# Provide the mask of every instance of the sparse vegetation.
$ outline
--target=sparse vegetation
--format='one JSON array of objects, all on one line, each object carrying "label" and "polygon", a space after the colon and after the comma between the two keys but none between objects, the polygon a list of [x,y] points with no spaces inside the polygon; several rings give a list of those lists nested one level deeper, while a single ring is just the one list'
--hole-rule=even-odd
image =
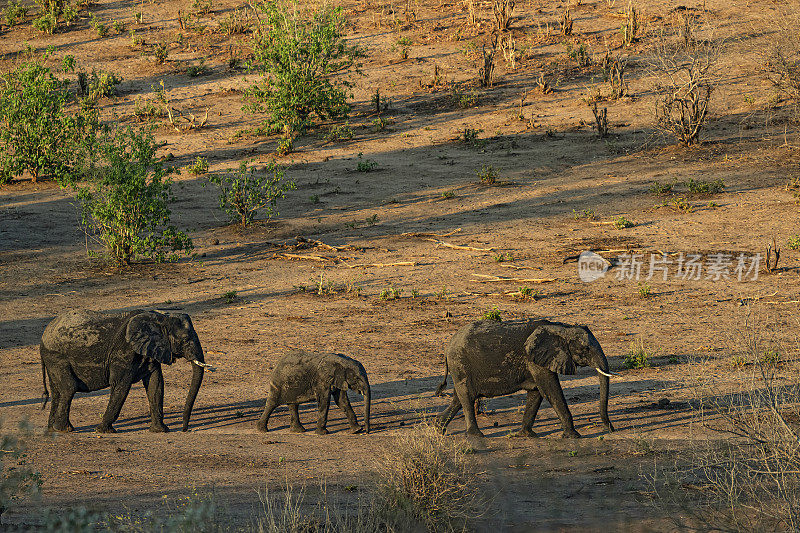
[{"label": "sparse vegetation", "polygon": [[484,313],[482,317],[485,320],[502,321],[501,313],[498,307],[494,305],[494,307]]},{"label": "sparse vegetation", "polygon": [[691,194],[717,194],[723,192],[725,188],[724,180],[721,177],[711,181],[697,180],[690,178],[685,183],[686,186]]},{"label": "sparse vegetation", "polygon": [[401,298],[401,290],[393,285],[389,287],[382,290],[379,295],[380,299],[387,301],[399,299]]},{"label": "sparse vegetation", "polygon": [[624,363],[627,369],[639,369],[646,368],[651,366],[651,361],[654,356],[654,352],[645,345],[643,340],[639,339],[639,341],[631,343],[628,351],[625,355]]},{"label": "sparse vegetation", "polygon": [[[4,431],[0,435],[0,467],[2,467],[2,476],[0,476],[0,518],[14,501],[38,495],[42,482],[40,474],[34,470],[31,462],[27,454],[24,438],[26,434],[31,433],[27,423],[20,423],[19,433],[8,433]],[[0,420],[0,430],[2,430],[2,420]]]},{"label": "sparse vegetation", "polygon": [[370,172],[377,169],[378,165],[375,161],[368,159],[363,159],[362,156],[364,154],[358,153],[358,159],[356,169],[359,172]]},{"label": "sparse vegetation", "polygon": [[614,222],[614,226],[618,229],[624,229],[634,227],[636,224],[623,216],[618,216]]},{"label": "sparse vegetation", "polygon": [[221,297],[225,302],[227,304],[231,304],[235,302],[237,298],[237,291],[233,290],[231,290],[222,294]]},{"label": "sparse vegetation", "polygon": [[284,170],[273,161],[261,169],[242,160],[237,171],[220,174],[213,174],[208,177],[208,181],[216,185],[219,189],[219,207],[229,215],[231,222],[238,221],[242,227],[246,227],[253,223],[259,212],[265,212],[268,219],[278,214],[277,203],[279,199],[285,198],[285,193],[296,188],[294,181],[284,180]]},{"label": "sparse vegetation", "polygon": [[499,171],[491,165],[483,166],[481,170],[477,171],[477,177],[480,183],[487,185],[495,185],[498,181],[499,175]]},{"label": "sparse vegetation", "polygon": [[639,283],[638,288],[638,294],[641,299],[649,298],[652,294],[651,290],[651,286],[647,283]]},{"label": "sparse vegetation", "polygon": [[207,161],[205,158],[198,156],[192,164],[188,168],[189,173],[196,175],[207,174],[209,166]]}]

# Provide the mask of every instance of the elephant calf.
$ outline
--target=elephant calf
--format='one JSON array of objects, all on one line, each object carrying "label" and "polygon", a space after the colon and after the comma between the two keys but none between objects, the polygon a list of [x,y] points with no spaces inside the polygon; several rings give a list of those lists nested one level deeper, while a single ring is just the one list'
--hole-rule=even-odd
[{"label": "elephant calf", "polygon": [[301,350],[294,350],[283,357],[278,363],[271,376],[264,411],[257,424],[258,431],[266,432],[270,415],[278,405],[288,404],[291,414],[290,432],[305,432],[304,428],[300,422],[298,408],[300,403],[316,400],[318,405],[317,434],[328,434],[326,427],[331,395],[346,415],[353,433],[362,431],[347,397],[346,389],[356,390],[364,396],[365,404],[364,413],[366,434],[370,432],[370,388],[365,368],[357,361],[344,355],[331,353],[321,354],[312,353]]},{"label": "elephant calf", "polygon": [[598,371],[600,382],[600,416],[606,430],[614,431],[608,416],[609,369],[607,360],[599,343],[587,327],[570,325],[544,320],[525,320],[503,321],[481,320],[464,326],[456,332],[446,350],[445,359],[446,368],[444,380],[437,390],[437,396],[445,388],[448,371],[453,375],[455,391],[451,405],[437,417],[437,426],[443,431],[459,410],[464,409],[468,434],[483,436],[477,425],[474,406],[477,398],[502,396],[526,389],[527,397],[521,429],[517,435],[535,437],[532,427],[543,397],[547,399],[560,418],[565,439],[581,437],[575,429],[557,374],[574,374],[577,366],[590,366]]}]

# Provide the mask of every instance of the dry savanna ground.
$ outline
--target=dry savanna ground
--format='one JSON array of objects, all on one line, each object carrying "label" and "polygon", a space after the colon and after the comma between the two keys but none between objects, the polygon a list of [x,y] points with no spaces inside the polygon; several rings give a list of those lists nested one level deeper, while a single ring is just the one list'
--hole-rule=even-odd
[{"label": "dry savanna ground", "polygon": [[[706,439],[736,439],[698,417],[698,382],[712,382],[723,393],[749,384],[757,368],[738,358],[741,339],[761,330],[779,348],[779,375],[792,374],[800,256],[788,243],[798,232],[798,206],[786,183],[798,178],[799,140],[789,101],[780,99],[764,70],[765,56],[797,2],[634,0],[642,24],[636,41],[624,46],[620,30],[627,6],[615,0],[567,2],[518,1],[502,42],[514,41],[514,61],[497,46],[493,87],[481,86],[477,80],[495,25],[490,2],[475,0],[476,22],[471,24],[467,2],[444,0],[342,2],[348,42],[364,47],[363,75],[349,75],[354,84],[350,117],[317,125],[295,140],[293,152],[276,155],[280,137],[253,133],[265,116],[243,111],[245,89],[260,76],[240,67],[250,56],[250,32],[226,34],[225,23],[237,9],[252,17],[246,2],[170,0],[131,2],[100,0],[83,9],[74,25],[49,36],[32,29],[31,20],[0,30],[0,71],[14,69],[26,47],[55,49],[48,64],[72,54],[79,69],[109,71],[122,78],[115,96],[100,99],[102,120],[112,125],[154,126],[160,155],[183,169],[202,156],[213,174],[233,169],[242,161],[279,162],[298,187],[277,203],[278,216],[245,229],[228,222],[206,177],[184,171],[175,178],[171,221],[193,238],[196,256],[165,264],[140,263],[118,270],[89,257],[72,190],[24,176],[0,187],[0,415],[5,433],[28,420],[27,458],[43,479],[40,498],[21,499],[3,515],[1,529],[42,525],[42,509],[89,507],[119,514],[166,513],[191,493],[212,493],[229,527],[249,528],[262,511],[263,493],[305,488],[305,506],[314,506],[323,483],[327,496],[348,506],[380,482],[383,463],[415,425],[450,402],[432,395],[443,372],[443,349],[455,330],[496,307],[503,318],[540,317],[590,326],[614,369],[609,410],[617,431],[607,434],[599,423],[597,377],[588,368],[561,379],[582,440],[561,440],[559,421],[546,402],[534,427],[539,439],[508,439],[520,422],[524,394],[486,400],[478,421],[488,437],[467,455],[472,481],[488,499],[483,516],[469,520],[468,529],[514,531],[670,530],[687,515],[647,481],[657,468],[688,457]],[[71,409],[75,433],[46,435],[47,411],[40,411],[41,373],[38,344],[47,321],[67,308],[181,310],[190,314],[216,373],[206,373],[188,433],[177,431],[190,372],[186,363],[165,368],[167,434],[150,434],[147,400],[140,384],[133,386],[112,436],[93,432],[109,398],[106,391],[77,396]],[[333,406],[328,436],[289,433],[286,407],[277,409],[267,435],[255,431],[270,370],[287,347],[345,352],[364,363],[373,385],[373,433],[351,436],[342,412]],[[720,48],[707,127],[696,146],[683,147],[654,127],[654,110],[666,82],[653,67],[659,31],[673,29],[682,14]],[[782,250],[777,270],[746,279],[678,279],[673,263],[669,277],[646,280],[650,254],[762,254],[773,239]],[[623,252],[644,254],[641,279],[618,279],[626,265],[615,265],[598,281],[582,283],[573,256],[591,249],[612,260]],[[162,84],[170,105],[203,126],[174,128],[166,117],[137,117],[136,106],[159,105],[154,91]],[[605,52],[626,58],[627,96],[615,100],[601,74]],[[723,180],[723,192],[694,194],[681,183],[665,194],[654,194],[651,185]],[[607,109],[609,135],[599,139],[589,101]],[[90,17],[106,22],[125,21],[126,29],[100,38]],[[678,488],[700,509],[711,490],[689,485]],[[627,369],[625,355],[637,349],[650,357],[645,368]],[[452,440],[463,440],[464,421],[461,415],[447,428]],[[561,35],[559,22],[569,7],[572,35]],[[154,61],[154,43],[168,43],[164,63]],[[379,113],[371,100],[377,89],[389,105]],[[310,403],[300,413],[308,428],[316,415]],[[487,170],[498,175],[494,184],[478,179]],[[352,137],[329,135],[346,125]],[[617,227],[621,216],[634,226]],[[394,287],[400,298],[385,298]]]}]

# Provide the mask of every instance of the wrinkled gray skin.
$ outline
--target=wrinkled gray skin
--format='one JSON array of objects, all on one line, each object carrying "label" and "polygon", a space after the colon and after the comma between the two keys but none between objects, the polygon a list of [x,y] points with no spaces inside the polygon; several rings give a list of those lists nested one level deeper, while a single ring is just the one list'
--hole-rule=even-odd
[{"label": "wrinkled gray skin", "polygon": [[[69,419],[70,404],[75,393],[111,388],[109,402],[101,422],[95,429],[103,434],[116,432],[112,425],[117,419],[132,384],[141,380],[145,386],[150,406],[151,418],[150,432],[167,432],[168,428],[163,421],[163,405],[164,385],[161,364],[172,364],[177,357],[183,357],[189,361],[204,363],[203,351],[189,316],[185,314],[169,314],[140,310],[118,313],[72,310],[58,315],[45,329],[40,346],[44,391],[44,406],[48,400],[47,379],[52,391],[52,402],[47,429],[65,432],[74,430]],[[187,431],[190,414],[203,379],[204,367],[193,363],[193,374],[183,413],[183,431]]]},{"label": "wrinkled gray skin", "polygon": [[362,431],[347,397],[347,389],[355,390],[364,396],[364,421],[366,434],[370,432],[370,388],[367,374],[361,363],[344,355],[332,353],[319,354],[298,350],[293,350],[282,358],[277,364],[271,376],[264,411],[257,424],[258,431],[266,432],[270,415],[277,406],[286,404],[290,407],[291,419],[290,432],[305,432],[304,428],[300,422],[298,408],[300,403],[316,401],[318,405],[318,417],[315,433],[320,434],[328,434],[326,427],[331,395],[346,415],[353,434]]},{"label": "wrinkled gray skin", "polygon": [[[436,424],[443,431],[457,413],[464,407],[468,435],[483,436],[477,425],[474,408],[477,398],[502,396],[526,389],[527,399],[521,429],[515,436],[535,437],[532,427],[543,397],[549,401],[561,420],[564,438],[578,438],[557,374],[574,374],[577,366],[590,366],[608,373],[608,362],[599,343],[586,326],[574,326],[543,320],[494,321],[482,320],[464,326],[455,334],[446,350],[446,371],[444,380],[437,390],[438,396],[446,385],[448,370],[453,376],[455,391],[451,405],[438,416]],[[606,429],[614,431],[607,412],[609,378],[598,373],[600,381],[600,415]]]}]

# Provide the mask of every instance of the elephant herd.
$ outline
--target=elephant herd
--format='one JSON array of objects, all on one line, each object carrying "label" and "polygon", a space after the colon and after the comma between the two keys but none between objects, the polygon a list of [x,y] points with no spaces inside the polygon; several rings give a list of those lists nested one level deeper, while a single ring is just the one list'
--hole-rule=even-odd
[{"label": "elephant herd", "polygon": [[[75,393],[110,388],[110,399],[97,431],[111,433],[132,384],[142,380],[149,401],[152,432],[168,431],[163,421],[164,381],[160,365],[171,364],[180,356],[192,363],[193,373],[183,412],[183,431],[187,430],[192,409],[207,367],[199,338],[187,314],[140,310],[114,313],[72,309],[57,316],[44,330],[40,347],[44,392],[42,409],[50,397],[47,386],[48,380],[53,395],[47,429],[65,432],[73,430],[69,420],[70,405]],[[480,397],[494,397],[526,390],[527,398],[519,436],[535,437],[532,427],[543,398],[547,399],[559,416],[565,438],[578,438],[557,374],[574,374],[577,366],[591,366],[598,372],[600,383],[600,416],[606,430],[614,431],[608,416],[609,366],[601,346],[587,327],[533,319],[506,321],[481,320],[464,326],[455,333],[445,352],[445,377],[435,393],[439,396],[446,385],[448,373],[452,375],[455,389],[451,404],[438,416],[436,423],[442,432],[457,413],[464,408],[467,435],[483,436],[476,422],[475,403]],[[255,427],[266,432],[270,415],[278,405],[289,405],[291,416],[290,432],[305,431],[299,419],[299,404],[316,400],[318,407],[316,433],[325,435],[330,398],[346,413],[352,433],[370,432],[371,391],[367,374],[362,364],[346,355],[292,350],[278,362],[270,378],[264,410]],[[347,396],[347,389],[358,391],[364,398],[364,428],[360,426]]]}]

